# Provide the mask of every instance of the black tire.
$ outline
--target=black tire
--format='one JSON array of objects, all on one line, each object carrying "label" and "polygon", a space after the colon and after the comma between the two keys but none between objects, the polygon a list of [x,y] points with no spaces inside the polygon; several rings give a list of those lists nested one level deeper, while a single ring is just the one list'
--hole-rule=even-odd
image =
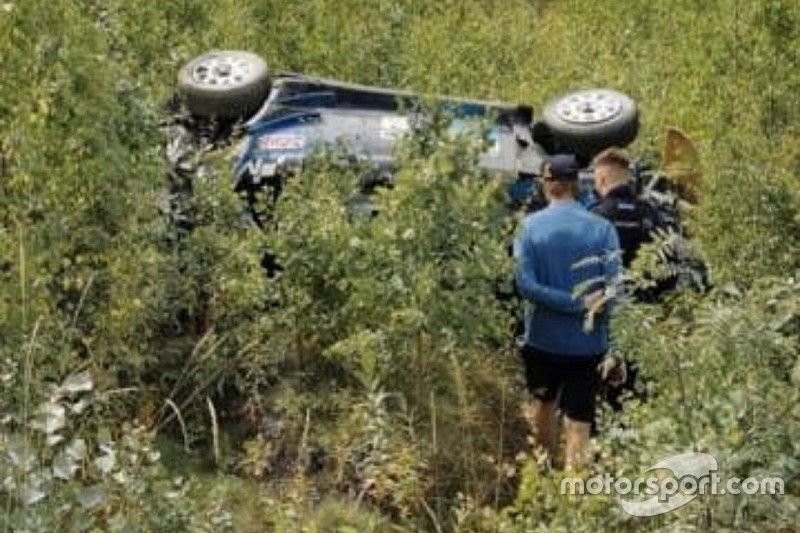
[{"label": "black tire", "polygon": [[543,121],[552,136],[554,147],[557,151],[572,153],[587,161],[610,146],[625,147],[635,139],[638,132],[639,120],[638,108],[634,100],[622,93],[611,89],[589,89],[568,93],[547,103],[543,111]]},{"label": "black tire", "polygon": [[180,69],[178,76],[178,89],[189,111],[196,115],[209,118],[232,119],[249,116],[258,110],[268,95],[270,87],[270,80],[266,62],[259,56],[249,52],[220,50],[206,53],[191,60]]}]

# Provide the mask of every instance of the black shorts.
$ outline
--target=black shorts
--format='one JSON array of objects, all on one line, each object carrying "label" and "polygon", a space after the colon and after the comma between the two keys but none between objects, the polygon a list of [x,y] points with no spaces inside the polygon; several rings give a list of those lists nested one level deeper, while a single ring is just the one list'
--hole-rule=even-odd
[{"label": "black shorts", "polygon": [[595,400],[601,381],[597,367],[605,354],[586,357],[568,356],[549,353],[529,346],[523,346],[521,353],[525,366],[527,385],[534,397],[543,402],[554,402],[561,392],[561,405],[567,417],[580,422],[593,422],[595,410]]}]

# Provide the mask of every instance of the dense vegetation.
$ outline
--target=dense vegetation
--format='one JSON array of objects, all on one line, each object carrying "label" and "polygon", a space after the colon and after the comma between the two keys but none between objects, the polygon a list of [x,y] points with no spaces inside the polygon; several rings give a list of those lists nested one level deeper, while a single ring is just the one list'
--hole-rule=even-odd
[{"label": "dense vegetation", "polygon": [[[800,4],[792,0],[644,1],[420,0],[241,0],[152,2],[144,0],[20,0],[0,4],[0,398],[0,521],[7,530],[140,530],[478,531],[694,529],[794,530],[800,513],[800,387]],[[667,455],[697,448],[718,457],[722,476],[781,475],[787,482],[787,495],[706,497],[656,519],[626,516],[610,497],[570,498],[558,494],[559,480],[532,451],[518,409],[524,397],[507,312],[492,295],[498,278],[511,268],[503,248],[512,229],[501,215],[502,184],[484,181],[474,167],[479,140],[446,139],[436,130],[404,147],[397,189],[379,198],[384,213],[370,224],[346,219],[342,207],[357,177],[320,160],[287,186],[273,230],[263,233],[242,227],[242,204],[230,190],[227,153],[213,156],[214,172],[194,185],[197,228],[176,246],[158,206],[165,182],[160,123],[180,63],[209,48],[244,48],[263,54],[274,68],[421,91],[529,102],[539,109],[546,99],[572,88],[610,85],[634,95],[643,109],[643,130],[633,150],[657,161],[665,125],[679,125],[696,140],[705,169],[702,198],[688,221],[695,245],[710,265],[715,288],[710,294],[678,293],[659,305],[627,307],[615,317],[615,336],[649,379],[647,402],[630,401],[623,413],[606,413],[602,426],[628,428],[599,434],[597,471],[636,475]],[[260,252],[268,247],[278,252],[287,270],[270,281],[259,267]]]}]

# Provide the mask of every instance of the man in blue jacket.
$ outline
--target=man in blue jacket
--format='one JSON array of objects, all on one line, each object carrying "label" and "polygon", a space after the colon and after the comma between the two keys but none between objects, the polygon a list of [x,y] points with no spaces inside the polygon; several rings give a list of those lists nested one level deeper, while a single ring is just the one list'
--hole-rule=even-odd
[{"label": "man in blue jacket", "polygon": [[[527,382],[535,400],[534,423],[537,442],[547,450],[553,458],[556,454],[555,413],[560,393],[565,417],[565,467],[580,468],[587,461],[590,427],[594,416],[595,398],[599,383],[597,367],[608,348],[607,313],[601,313],[606,299],[605,280],[613,279],[620,270],[619,241],[614,227],[606,220],[589,212],[575,200],[578,190],[578,164],[573,156],[556,154],[545,166],[543,174],[543,187],[549,206],[526,217],[514,243],[514,254],[516,261],[516,283],[519,294],[533,305],[526,311],[523,353]],[[596,279],[582,297],[572,297],[576,285]],[[590,330],[584,328],[587,313],[598,316]]]}]

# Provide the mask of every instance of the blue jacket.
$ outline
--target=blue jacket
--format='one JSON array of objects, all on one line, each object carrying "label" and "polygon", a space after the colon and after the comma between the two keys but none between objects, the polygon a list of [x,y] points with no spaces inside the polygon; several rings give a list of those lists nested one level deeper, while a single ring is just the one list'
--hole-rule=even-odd
[{"label": "blue jacket", "polygon": [[[577,284],[591,279],[600,278],[595,289],[603,286],[602,280],[616,276],[620,267],[618,236],[613,226],[606,220],[591,213],[576,201],[556,201],[544,209],[530,215],[524,219],[514,244],[517,289],[521,296],[535,305],[526,311],[524,340],[526,345],[545,351],[566,356],[583,357],[600,354],[607,350],[608,341],[606,313],[597,319],[591,332],[585,332],[583,326],[585,311],[583,295],[573,300],[572,294]],[[599,261],[576,268],[576,263],[594,257],[603,258]]]}]

